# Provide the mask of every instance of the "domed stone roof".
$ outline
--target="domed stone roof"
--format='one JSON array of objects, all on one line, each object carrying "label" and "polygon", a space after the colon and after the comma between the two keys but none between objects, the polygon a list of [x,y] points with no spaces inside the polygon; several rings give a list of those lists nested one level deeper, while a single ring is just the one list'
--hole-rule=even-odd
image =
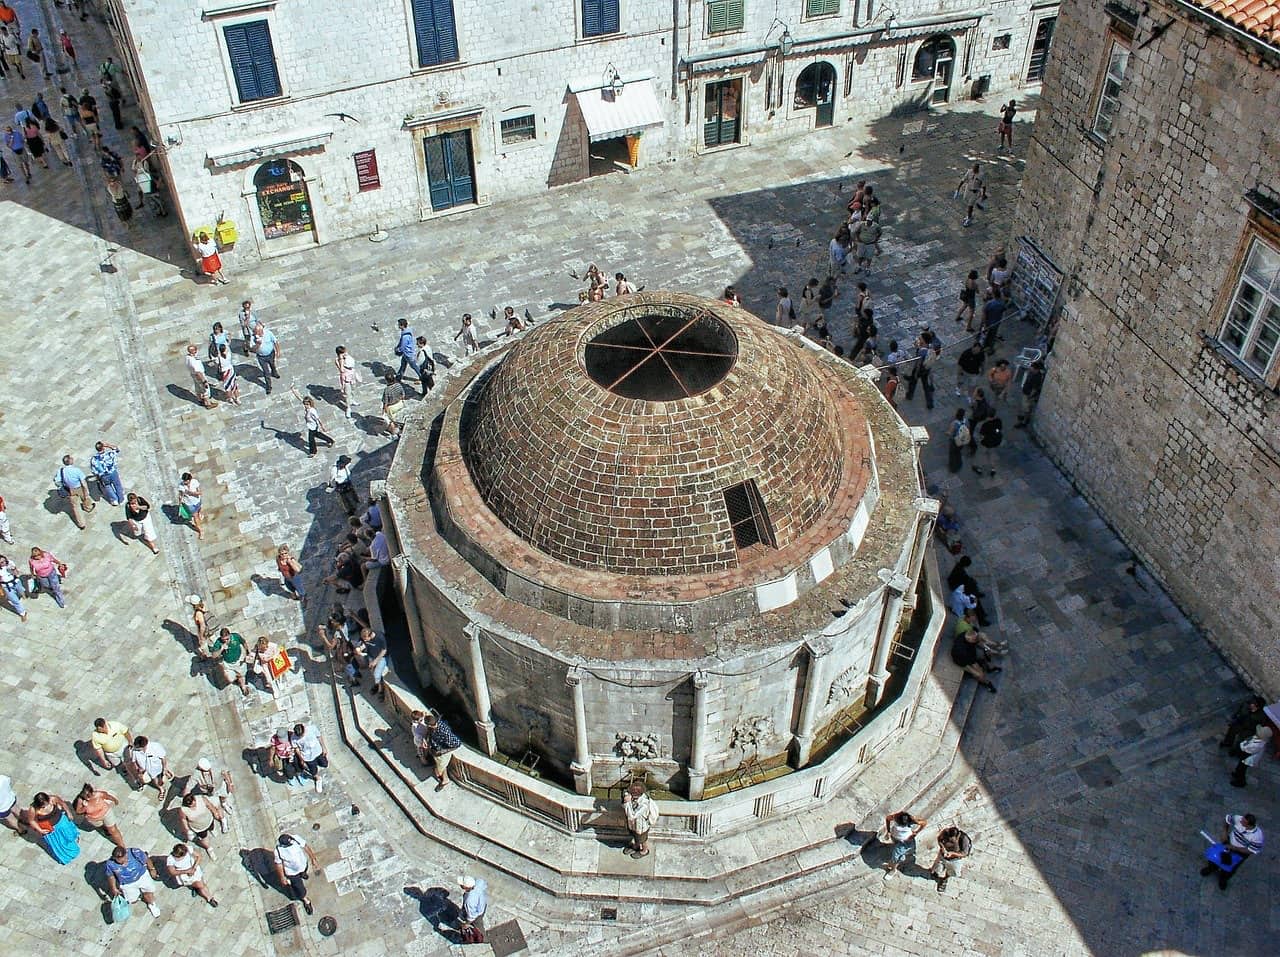
[{"label": "domed stone roof", "polygon": [[816,359],[746,311],[697,297],[668,293],[643,293],[578,308],[535,326],[476,386],[461,417],[460,436],[465,463],[486,506],[520,539],[554,559],[582,569],[626,575],[667,576],[705,574],[750,564],[754,554],[785,550],[825,515],[838,493],[861,494],[848,487],[848,456],[858,455],[860,483],[866,486],[867,427],[855,405],[832,401]]}]

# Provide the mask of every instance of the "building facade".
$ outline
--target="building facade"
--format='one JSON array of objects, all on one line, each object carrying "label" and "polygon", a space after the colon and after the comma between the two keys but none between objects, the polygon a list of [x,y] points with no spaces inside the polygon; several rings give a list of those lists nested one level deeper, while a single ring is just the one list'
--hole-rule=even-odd
[{"label": "building facade", "polygon": [[1280,46],[1280,3],[1154,1],[1140,3],[1067,1],[1056,37],[1053,67],[1044,88],[1015,227],[1023,284],[1056,327],[1050,370],[1034,425],[1040,440],[1173,595],[1260,690],[1280,695],[1280,375]]},{"label": "building facade", "polygon": [[902,0],[891,7],[871,0],[549,0],[543,2],[454,0],[108,0],[123,62],[136,86],[187,231],[224,217],[240,227],[239,255],[266,257],[454,212],[607,173],[873,119],[896,109],[942,105],[987,90],[995,94],[1040,80],[1052,38],[1058,3],[1020,0],[979,4],[962,0]]}]

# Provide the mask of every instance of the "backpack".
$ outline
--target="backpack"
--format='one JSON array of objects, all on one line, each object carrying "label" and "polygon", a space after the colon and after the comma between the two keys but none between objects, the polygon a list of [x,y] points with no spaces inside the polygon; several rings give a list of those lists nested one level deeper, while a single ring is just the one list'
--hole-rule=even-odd
[{"label": "backpack", "polygon": [[961,422],[958,427],[953,438],[954,444],[958,447],[964,447],[970,444],[972,437],[970,429],[966,422]]},{"label": "backpack", "polygon": [[982,439],[985,446],[994,448],[1000,445],[1003,439],[1002,421],[997,417],[988,420],[984,426],[982,432]]},{"label": "backpack", "polygon": [[882,231],[880,225],[874,221],[868,221],[863,223],[859,230],[858,238],[861,243],[868,244],[874,244],[880,241]]}]

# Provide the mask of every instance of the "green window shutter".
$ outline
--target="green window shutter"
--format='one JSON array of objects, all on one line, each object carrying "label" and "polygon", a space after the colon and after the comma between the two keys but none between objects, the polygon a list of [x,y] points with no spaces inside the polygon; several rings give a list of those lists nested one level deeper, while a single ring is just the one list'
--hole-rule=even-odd
[{"label": "green window shutter", "polygon": [[742,30],[744,25],[744,6],[745,0],[727,0],[726,5],[726,31],[735,31]]},{"label": "green window shutter", "polygon": [[807,16],[812,17],[834,14],[839,13],[840,7],[840,0],[807,0]]},{"label": "green window shutter", "polygon": [[744,0],[709,0],[707,7],[708,23],[707,32],[712,35],[743,30],[744,21]]}]

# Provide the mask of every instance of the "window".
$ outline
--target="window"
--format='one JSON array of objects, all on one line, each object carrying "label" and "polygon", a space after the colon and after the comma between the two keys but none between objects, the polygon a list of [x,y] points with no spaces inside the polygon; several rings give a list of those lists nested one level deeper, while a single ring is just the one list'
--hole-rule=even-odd
[{"label": "window", "polygon": [[739,117],[742,85],[742,78],[706,83],[704,90],[704,147],[713,147],[741,142]]},{"label": "window", "polygon": [[992,43],[992,51],[1008,51],[1011,47],[1011,34],[1006,33],[994,37]]},{"label": "window", "polygon": [[927,39],[918,49],[913,62],[912,81],[933,80],[937,74],[939,63],[953,61],[955,53],[955,45],[948,36],[938,35]]},{"label": "window", "polygon": [[459,57],[452,0],[411,0],[417,52],[417,66],[426,67],[458,61]]},{"label": "window", "polygon": [[588,38],[618,33],[620,29],[619,0],[582,0],[582,36]]},{"label": "window", "polygon": [[818,17],[838,14],[840,11],[840,0],[806,0],[805,14],[806,18]]},{"label": "window", "polygon": [[228,54],[236,85],[238,98],[241,103],[282,96],[282,92],[268,24],[265,20],[223,26],[223,30]]},{"label": "window", "polygon": [[1093,126],[1093,133],[1105,140],[1110,135],[1119,106],[1119,99],[1125,77],[1130,52],[1128,47],[1118,39],[1113,39],[1109,47],[1107,63],[1098,102],[1097,112]]},{"label": "window", "polygon": [[1241,275],[1229,305],[1220,338],[1221,345],[1261,376],[1267,376],[1274,365],[1280,340],[1280,250],[1257,237],[1251,241]]},{"label": "window", "polygon": [[536,138],[535,114],[528,114],[500,120],[500,128],[501,144],[506,145],[511,145],[533,140]]},{"label": "window", "polygon": [[744,0],[710,0],[707,4],[707,34],[712,35],[741,31],[744,26]]},{"label": "window", "polygon": [[759,544],[776,547],[772,529],[755,481],[749,480],[724,490],[723,495],[736,546],[740,551]]}]

